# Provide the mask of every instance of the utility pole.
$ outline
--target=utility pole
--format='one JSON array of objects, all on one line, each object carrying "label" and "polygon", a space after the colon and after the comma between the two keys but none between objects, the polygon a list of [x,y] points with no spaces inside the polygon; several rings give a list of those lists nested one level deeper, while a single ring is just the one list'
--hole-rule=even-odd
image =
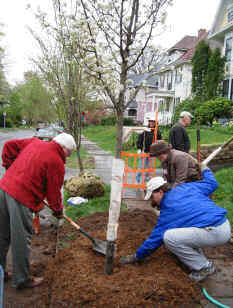
[{"label": "utility pole", "polygon": [[5,124],[6,112],[3,112],[3,116],[4,124],[4,129],[6,125]]}]

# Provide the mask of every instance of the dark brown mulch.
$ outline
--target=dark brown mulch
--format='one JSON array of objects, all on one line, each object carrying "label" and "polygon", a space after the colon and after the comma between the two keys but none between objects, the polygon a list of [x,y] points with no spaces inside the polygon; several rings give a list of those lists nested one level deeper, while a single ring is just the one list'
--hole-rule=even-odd
[{"label": "dark brown mulch", "polygon": [[[16,307],[21,308],[67,308],[98,307],[129,308],[133,307],[180,308],[200,307],[199,302],[202,296],[198,285],[193,283],[188,277],[188,270],[180,263],[178,259],[162,246],[142,264],[134,265],[125,265],[119,264],[119,257],[134,253],[137,249],[150,234],[156,222],[156,217],[152,211],[135,209],[131,211],[121,212],[119,224],[117,246],[115,254],[114,271],[112,275],[104,275],[105,257],[92,250],[92,243],[72,226],[67,224],[63,225],[59,232],[59,240],[62,247],[70,245],[66,248],[61,248],[54,259],[56,232],[50,228],[41,230],[41,234],[34,237],[32,245],[32,273],[37,276],[44,275],[45,281],[42,286],[34,289],[27,289],[19,292],[12,288],[9,281],[5,286],[4,293],[4,308]],[[108,213],[97,213],[86,218],[82,218],[77,221],[83,229],[93,236],[102,240],[106,240],[106,232],[108,217]],[[225,266],[229,265],[232,258],[232,247],[229,243],[220,247],[206,249],[207,255],[216,260],[220,258],[224,261]]]},{"label": "dark brown mulch", "polygon": [[[134,253],[141,243],[148,237],[156,222],[156,218],[151,211],[134,210],[121,213],[119,225],[117,247],[115,254],[115,263],[113,275],[104,275],[105,257],[92,251],[92,243],[82,235],[77,234],[70,247],[62,250],[58,254],[55,259],[50,261],[46,270],[46,285],[44,285],[43,297],[44,301],[42,305],[53,307],[153,307],[191,307],[199,302],[199,289],[188,277],[188,272],[172,254],[162,247],[142,264],[136,265],[125,265],[119,264],[119,258],[128,254]],[[99,213],[88,217],[80,219],[79,222],[84,230],[88,231],[95,237],[105,241],[108,213]],[[67,235],[74,232],[73,226],[65,225],[62,230],[65,239]]]}]

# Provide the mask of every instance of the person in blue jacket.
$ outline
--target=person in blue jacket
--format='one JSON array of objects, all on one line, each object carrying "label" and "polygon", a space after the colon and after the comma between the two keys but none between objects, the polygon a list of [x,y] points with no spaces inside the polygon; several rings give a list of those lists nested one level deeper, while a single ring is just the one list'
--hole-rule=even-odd
[{"label": "person in blue jacket", "polygon": [[218,184],[212,172],[207,166],[202,164],[201,169],[203,178],[199,181],[181,184],[172,190],[169,184],[161,177],[152,178],[147,184],[147,192],[144,200],[151,200],[151,206],[160,206],[160,215],[154,229],[147,240],[137,249],[136,254],[129,255],[120,259],[120,263],[135,263],[139,262],[152,253],[163,244],[182,261],[185,265],[192,270],[189,276],[192,280],[199,281],[214,273],[216,269],[213,263],[205,257],[202,249],[208,247],[213,247],[224,244],[230,239],[231,233],[231,228],[226,216],[227,212],[224,208],[217,206],[208,196],[217,189]]}]

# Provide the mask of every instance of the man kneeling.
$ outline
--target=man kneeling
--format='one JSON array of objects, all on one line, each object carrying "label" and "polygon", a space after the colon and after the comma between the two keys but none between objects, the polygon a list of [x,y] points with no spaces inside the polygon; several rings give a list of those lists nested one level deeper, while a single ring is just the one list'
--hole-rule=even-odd
[{"label": "man kneeling", "polygon": [[231,233],[231,229],[230,224],[226,217],[227,211],[216,205],[208,196],[216,190],[218,186],[213,174],[207,166],[201,165],[203,179],[200,181],[181,184],[172,190],[169,184],[161,177],[152,178],[147,184],[147,192],[144,200],[151,200],[151,206],[160,206],[160,215],[154,229],[149,237],[138,249],[135,254],[124,257],[120,259],[120,263],[137,263],[154,252],[159,247],[164,243],[167,248],[172,252],[187,266],[191,269],[190,278],[199,282],[215,272],[214,264],[206,258],[202,249],[208,247],[213,247],[224,244],[230,239]]}]

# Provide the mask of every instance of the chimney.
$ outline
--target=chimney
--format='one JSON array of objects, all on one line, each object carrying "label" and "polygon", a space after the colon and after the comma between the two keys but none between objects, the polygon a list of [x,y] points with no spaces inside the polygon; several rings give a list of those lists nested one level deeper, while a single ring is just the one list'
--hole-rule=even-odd
[{"label": "chimney", "polygon": [[206,29],[199,29],[198,32],[198,39],[199,39],[204,36],[204,34],[208,33],[206,31]]}]

